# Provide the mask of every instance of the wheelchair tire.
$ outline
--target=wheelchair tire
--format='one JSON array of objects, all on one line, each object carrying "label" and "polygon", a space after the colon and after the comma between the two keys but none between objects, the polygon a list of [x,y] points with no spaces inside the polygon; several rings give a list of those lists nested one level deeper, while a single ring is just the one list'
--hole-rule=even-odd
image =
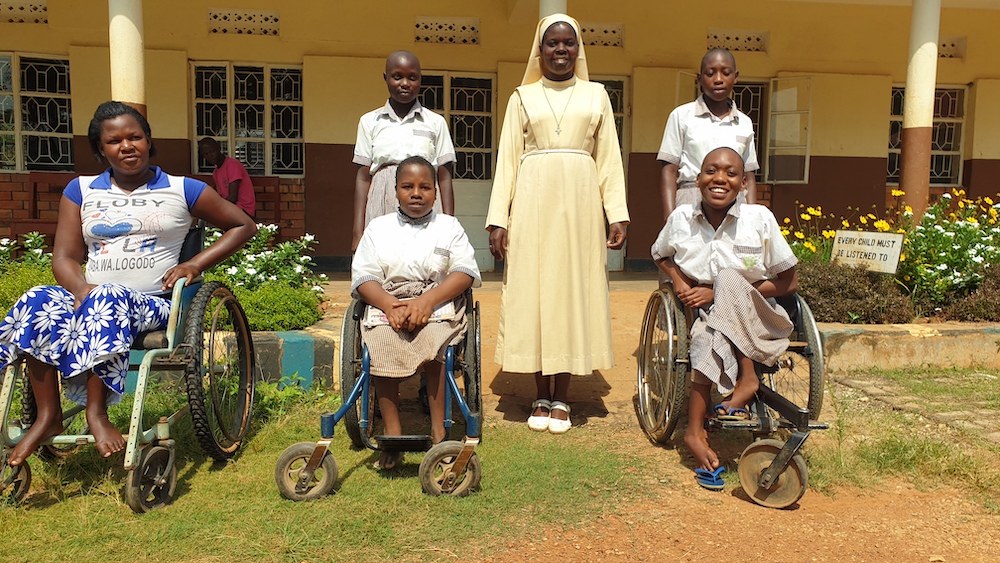
[{"label": "wheelchair tire", "polygon": [[[801,297],[796,295],[795,330],[792,335],[789,346],[778,358],[776,372],[763,374],[765,383],[775,391],[796,405],[807,408],[811,420],[817,420],[822,406],[824,387],[824,374],[825,366],[819,330],[809,307]],[[772,413],[777,417],[779,413]]]},{"label": "wheelchair tire", "polygon": [[638,399],[635,404],[639,422],[647,437],[654,443],[665,444],[670,441],[682,414],[688,381],[688,329],[684,309],[670,291],[657,290],[650,296],[644,316],[638,354]]},{"label": "wheelchair tire", "polygon": [[231,291],[222,282],[207,282],[198,290],[186,315],[184,341],[192,350],[192,359],[186,369],[187,392],[195,433],[203,450],[216,461],[224,461],[233,457],[240,447],[249,429],[255,390],[255,359],[251,334],[244,311]]},{"label": "wheelchair tire", "polygon": [[423,491],[427,494],[433,496],[446,496],[465,497],[478,488],[481,480],[481,465],[477,454],[473,453],[469,460],[464,472],[458,477],[456,486],[446,493],[443,489],[445,472],[451,468],[464,446],[463,442],[453,441],[445,441],[436,445],[426,453],[419,467],[419,474]]},{"label": "wheelchair tire", "polygon": [[[362,343],[360,333],[360,325],[366,304],[362,300],[353,299],[344,314],[341,332],[340,385],[342,404],[348,400],[351,391],[360,377],[361,371]],[[363,437],[360,425],[361,402],[364,397],[359,397],[354,407],[348,410],[343,417],[344,426],[354,449],[363,449],[371,443],[371,426],[370,424],[368,436]],[[375,393],[372,385],[370,393],[369,418],[374,419]]]},{"label": "wheelchair tire", "polygon": [[163,507],[171,501],[176,488],[177,476],[177,469],[175,464],[171,462],[171,456],[168,448],[161,446],[149,446],[143,450],[138,467],[129,472],[126,478],[125,493],[126,503],[135,513],[140,514]]},{"label": "wheelchair tire", "polygon": [[759,488],[758,481],[761,475],[770,465],[784,446],[784,442],[772,439],[763,439],[750,444],[742,453],[738,465],[738,470],[741,486],[753,502],[769,508],[785,508],[797,502],[805,494],[808,478],[807,465],[801,455],[797,454],[792,457],[785,469],[769,489]]},{"label": "wheelchair tire", "polygon": [[472,415],[481,416],[482,408],[481,377],[481,335],[479,302],[468,302],[466,315],[468,328],[462,343],[462,357],[460,361],[463,373],[465,401]]},{"label": "wheelchair tire", "polygon": [[4,449],[0,454],[0,503],[7,502],[14,504],[20,503],[27,495],[30,489],[32,475],[29,463],[26,459],[21,465],[15,468],[8,465],[7,460],[8,460],[9,450]]},{"label": "wheelchair tire", "polygon": [[285,498],[294,502],[314,500],[330,493],[336,484],[338,477],[338,466],[332,454],[326,453],[322,461],[314,474],[311,485],[304,493],[300,493],[295,490],[298,479],[299,471],[306,466],[316,447],[316,443],[306,442],[300,442],[286,448],[277,461],[275,472],[275,480],[280,494]]}]

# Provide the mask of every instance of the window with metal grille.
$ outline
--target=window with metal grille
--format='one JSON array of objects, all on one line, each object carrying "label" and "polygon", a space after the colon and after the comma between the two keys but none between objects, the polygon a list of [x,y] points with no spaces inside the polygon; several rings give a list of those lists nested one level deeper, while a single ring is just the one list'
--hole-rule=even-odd
[{"label": "window with metal grille", "polygon": [[[768,83],[737,83],[733,88],[732,97],[737,108],[749,117],[753,125],[755,146],[758,163],[763,163],[761,152],[763,145],[762,139],[766,139],[766,132],[764,128],[766,123],[765,112],[767,97]],[[758,183],[763,181],[763,165],[755,173],[755,179]]]},{"label": "window with metal grille", "polygon": [[241,161],[252,175],[302,175],[304,171],[303,105],[302,100],[302,68],[282,65],[249,65],[230,63],[193,63],[194,126],[195,136],[192,149],[197,173],[211,173],[214,167],[201,159],[196,142],[203,137],[214,137],[220,144],[224,153]]},{"label": "window with metal grille", "polygon": [[591,80],[603,84],[610,99],[620,146],[623,154],[627,154],[626,146],[624,142],[626,138],[625,133],[627,106],[627,99],[625,78],[597,78],[591,77]]},{"label": "window with metal grille", "polygon": [[456,151],[455,179],[490,180],[493,172],[494,152],[494,78],[487,75],[457,75],[450,73],[423,73],[419,97],[421,105],[442,114],[448,123]]},{"label": "window with metal grille", "polygon": [[[966,98],[966,87],[942,87],[935,90],[933,123],[932,129],[930,185],[955,186],[960,185],[962,180],[962,143]],[[900,177],[901,155],[901,138],[903,126],[904,87],[893,87],[891,96],[890,133],[888,148],[887,180],[888,184],[898,184]]]},{"label": "window with metal grille", "polygon": [[73,143],[69,60],[63,59],[21,55],[16,53],[0,53],[0,169],[19,171],[50,171],[73,170]]}]

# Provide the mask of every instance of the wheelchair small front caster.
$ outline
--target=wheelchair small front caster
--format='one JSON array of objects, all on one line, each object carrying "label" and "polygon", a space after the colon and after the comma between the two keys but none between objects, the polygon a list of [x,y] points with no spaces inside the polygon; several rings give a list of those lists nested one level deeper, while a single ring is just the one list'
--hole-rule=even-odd
[{"label": "wheelchair small front caster", "polygon": [[30,487],[32,477],[30,467],[26,459],[19,467],[12,467],[7,464],[9,452],[7,449],[0,453],[0,502],[7,501],[16,504],[20,502],[26,497]]},{"label": "wheelchair small front caster", "polygon": [[177,479],[177,470],[171,450],[165,446],[149,446],[142,452],[139,464],[136,468],[130,471],[126,479],[125,490],[126,502],[133,511],[138,514],[163,507],[171,501],[175,490]]},{"label": "wheelchair small front caster", "polygon": [[738,471],[741,485],[752,501],[760,505],[771,508],[785,508],[797,502],[804,494],[807,486],[808,476],[807,466],[801,455],[797,454],[791,457],[787,466],[768,489],[759,486],[760,477],[782,450],[784,442],[773,439],[765,439],[750,444],[743,452],[739,460]]},{"label": "wheelchair small front caster", "polygon": [[303,491],[296,490],[302,470],[305,468],[317,447],[316,443],[308,442],[300,442],[288,447],[278,459],[275,470],[275,480],[280,493],[284,498],[294,501],[305,501],[317,499],[330,493],[333,489],[338,478],[338,467],[334,456],[329,453],[325,454],[322,461],[315,471],[314,475]]},{"label": "wheelchair small front caster", "polygon": [[434,446],[424,457],[420,465],[419,474],[423,491],[432,496],[440,496],[444,495],[460,497],[467,496],[478,487],[481,479],[481,466],[478,456],[473,452],[469,458],[465,467],[460,473],[454,473],[453,470],[463,449],[467,446],[462,442],[456,441],[444,441]]}]

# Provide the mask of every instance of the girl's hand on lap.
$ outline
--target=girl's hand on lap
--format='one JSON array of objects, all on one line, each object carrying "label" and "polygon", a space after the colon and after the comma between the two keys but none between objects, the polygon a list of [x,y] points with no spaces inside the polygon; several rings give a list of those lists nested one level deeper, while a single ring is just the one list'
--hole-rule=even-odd
[{"label": "girl's hand on lap", "polygon": [[407,321],[409,306],[408,302],[396,301],[386,312],[387,317],[390,325],[394,331],[398,332],[403,329],[410,330],[407,326]]},{"label": "girl's hand on lap", "polygon": [[407,330],[414,330],[427,324],[433,311],[433,304],[426,296],[421,296],[409,301],[408,318],[410,328]]},{"label": "girl's hand on lap", "polygon": [[681,301],[688,307],[703,307],[711,304],[714,300],[714,289],[709,286],[697,286],[677,294]]},{"label": "girl's hand on lap", "polygon": [[83,301],[92,290],[98,286],[94,284],[86,284],[81,286],[77,291],[73,292],[74,298],[74,310],[78,310]]}]

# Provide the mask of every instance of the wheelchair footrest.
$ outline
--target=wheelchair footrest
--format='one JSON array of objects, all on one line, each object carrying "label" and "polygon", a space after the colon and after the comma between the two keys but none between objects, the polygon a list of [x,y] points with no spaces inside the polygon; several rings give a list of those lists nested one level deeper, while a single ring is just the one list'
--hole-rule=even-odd
[{"label": "wheelchair footrest", "polygon": [[378,445],[378,450],[389,452],[414,452],[429,451],[433,445],[431,436],[427,435],[415,435],[393,436],[379,435],[374,437]]},{"label": "wheelchair footrest", "polygon": [[809,430],[824,430],[829,429],[829,425],[826,423],[821,423],[816,421],[810,420],[808,426]]},{"label": "wheelchair footrest", "polygon": [[743,430],[758,431],[763,428],[759,419],[750,419],[739,421],[725,420],[725,421],[712,418],[707,421],[708,428],[717,430],[721,429],[726,430]]}]

